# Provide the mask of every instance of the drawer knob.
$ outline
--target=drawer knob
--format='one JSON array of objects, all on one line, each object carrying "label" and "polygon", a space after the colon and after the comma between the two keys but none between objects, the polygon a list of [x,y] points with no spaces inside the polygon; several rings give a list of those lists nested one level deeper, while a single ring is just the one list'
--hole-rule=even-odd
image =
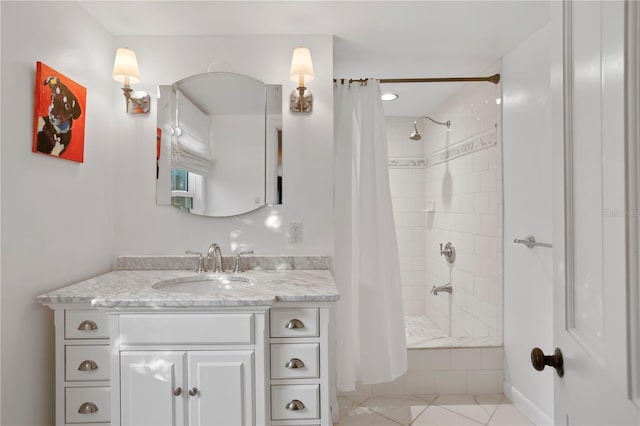
[{"label": "drawer knob", "polygon": [[292,358],[292,359],[288,361],[284,366],[288,369],[299,369],[305,367],[305,365],[303,361],[297,358]]},{"label": "drawer knob", "polygon": [[78,411],[78,413],[83,414],[90,414],[98,412],[98,408],[94,403],[90,402],[84,402],[80,407]]},{"label": "drawer knob", "polygon": [[81,322],[79,326],[78,325],[78,330],[83,331],[91,331],[99,329],[97,325],[94,321],[90,320],[86,320],[82,322]]},{"label": "drawer knob", "polygon": [[182,393],[182,388],[180,387],[178,387],[174,389],[173,394],[173,395],[178,396],[180,396]]},{"label": "drawer knob", "polygon": [[291,319],[286,325],[285,327],[288,329],[300,329],[305,327],[304,323],[301,321],[297,319]]},{"label": "drawer knob", "polygon": [[199,391],[198,390],[196,387],[192,387],[192,388],[188,390],[188,394],[193,397],[197,395]]},{"label": "drawer knob", "polygon": [[98,366],[95,361],[91,360],[86,360],[82,362],[81,362],[79,366],[78,367],[78,371],[92,371],[98,369]]},{"label": "drawer knob", "polygon": [[305,406],[302,401],[294,399],[286,404],[286,409],[292,411],[298,411],[302,410],[306,407]]}]

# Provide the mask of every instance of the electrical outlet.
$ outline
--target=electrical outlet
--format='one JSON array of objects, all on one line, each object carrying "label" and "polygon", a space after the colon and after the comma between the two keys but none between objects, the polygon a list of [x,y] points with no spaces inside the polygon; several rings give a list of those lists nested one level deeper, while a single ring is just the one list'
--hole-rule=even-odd
[{"label": "electrical outlet", "polygon": [[303,231],[302,222],[291,222],[289,225],[289,241],[292,243],[301,243],[303,240]]}]

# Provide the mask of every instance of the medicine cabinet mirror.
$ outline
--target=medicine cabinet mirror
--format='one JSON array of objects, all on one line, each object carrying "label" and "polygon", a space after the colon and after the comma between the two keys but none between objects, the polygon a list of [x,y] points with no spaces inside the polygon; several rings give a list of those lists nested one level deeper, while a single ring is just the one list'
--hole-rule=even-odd
[{"label": "medicine cabinet mirror", "polygon": [[282,204],[282,86],[269,85],[248,76],[224,72],[212,72],[190,76],[171,85],[158,86],[157,127],[157,167],[156,200],[158,205],[171,205],[194,214],[215,217],[231,216],[246,213],[265,205]]}]

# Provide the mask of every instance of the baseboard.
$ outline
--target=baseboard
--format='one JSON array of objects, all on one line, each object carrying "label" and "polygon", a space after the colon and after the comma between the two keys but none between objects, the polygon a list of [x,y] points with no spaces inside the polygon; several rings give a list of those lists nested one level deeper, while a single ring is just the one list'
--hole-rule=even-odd
[{"label": "baseboard", "polygon": [[538,426],[542,426],[553,425],[553,419],[548,416],[519,391],[506,381],[503,384],[503,393],[514,405],[534,423]]}]

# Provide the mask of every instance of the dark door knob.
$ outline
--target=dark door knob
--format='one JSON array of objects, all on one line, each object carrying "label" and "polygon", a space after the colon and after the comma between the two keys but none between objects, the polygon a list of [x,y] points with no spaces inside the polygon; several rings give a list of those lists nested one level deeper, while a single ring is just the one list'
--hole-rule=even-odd
[{"label": "dark door knob", "polygon": [[544,355],[543,351],[540,348],[536,347],[531,350],[531,361],[533,366],[536,370],[540,371],[544,370],[545,366],[550,366],[556,369],[556,371],[559,377],[563,377],[564,373],[563,364],[563,358],[561,350],[558,348],[556,348],[553,355]]}]

